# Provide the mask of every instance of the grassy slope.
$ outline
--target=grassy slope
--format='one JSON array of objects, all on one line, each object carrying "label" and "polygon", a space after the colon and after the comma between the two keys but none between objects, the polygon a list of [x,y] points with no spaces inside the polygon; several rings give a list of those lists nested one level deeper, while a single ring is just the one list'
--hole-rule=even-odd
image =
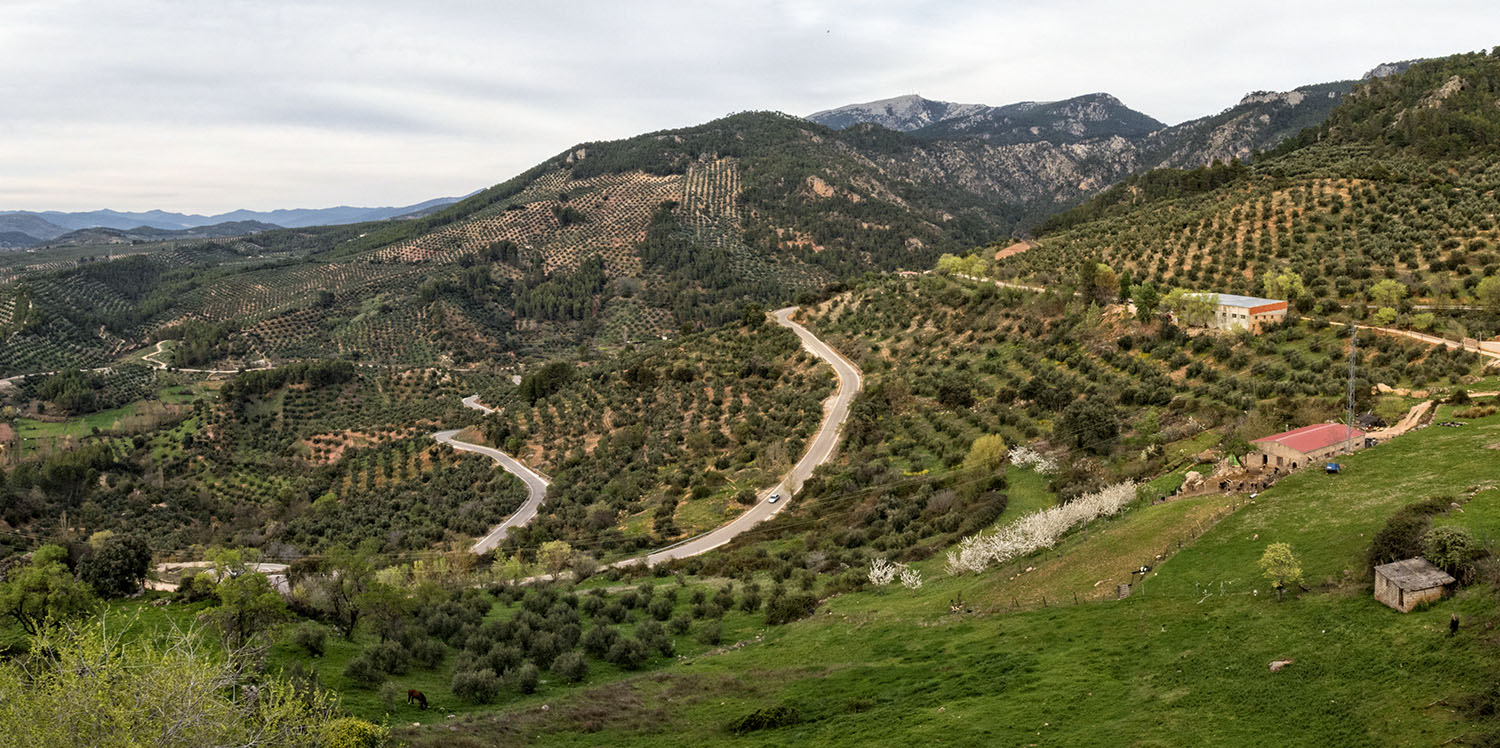
[{"label": "grassy slope", "polygon": [[[897,588],[836,598],[809,621],[767,630],[763,641],[662,674],[578,694],[506,716],[507,730],[477,725],[462,731],[498,745],[525,741],[545,745],[696,745],[730,738],[723,726],[752,709],[784,703],[801,709],[804,724],[753,736],[745,741],[760,745],[905,743],[1079,745],[1430,745],[1478,729],[1435,701],[1477,691],[1493,673],[1493,653],[1477,621],[1497,615],[1492,594],[1478,587],[1425,611],[1401,616],[1373,601],[1357,571],[1367,539],[1398,506],[1429,495],[1457,495],[1497,478],[1484,446],[1500,439],[1500,416],[1459,429],[1427,429],[1347,459],[1347,473],[1335,478],[1309,472],[1292,476],[1218,523],[1197,541],[1161,564],[1139,593],[1126,601],[1031,609],[1008,615],[951,616],[945,611],[955,591],[999,597],[1032,580],[1005,581],[1004,571],[954,581],[935,577],[918,593]],[[1069,541],[1063,558],[1074,557],[1082,580],[1094,558],[1132,564],[1142,549],[1126,547],[1194,509],[1192,500],[1139,508]],[[1266,543],[1288,541],[1300,556],[1311,591],[1276,604],[1254,564]],[[1447,617],[1460,612],[1468,623],[1456,639],[1445,638]],[[1269,674],[1266,663],[1287,656],[1297,661],[1282,673]]]}]

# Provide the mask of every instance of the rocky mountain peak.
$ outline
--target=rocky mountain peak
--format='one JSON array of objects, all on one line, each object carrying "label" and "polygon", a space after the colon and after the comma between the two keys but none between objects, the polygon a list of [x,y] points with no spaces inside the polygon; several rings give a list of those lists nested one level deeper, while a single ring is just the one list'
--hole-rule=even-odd
[{"label": "rocky mountain peak", "polygon": [[1376,66],[1361,76],[1361,80],[1367,80],[1386,77],[1403,72],[1415,63],[1422,62],[1423,58],[1402,61],[1382,63]]}]

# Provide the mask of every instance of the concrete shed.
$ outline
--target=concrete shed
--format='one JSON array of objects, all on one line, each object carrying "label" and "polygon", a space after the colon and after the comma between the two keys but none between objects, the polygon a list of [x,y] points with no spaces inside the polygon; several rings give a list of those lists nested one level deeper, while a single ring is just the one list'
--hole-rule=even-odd
[{"label": "concrete shed", "polygon": [[1448,586],[1457,580],[1423,558],[1413,558],[1385,564],[1375,567],[1374,595],[1377,600],[1401,612],[1409,612],[1420,603],[1442,598]]}]

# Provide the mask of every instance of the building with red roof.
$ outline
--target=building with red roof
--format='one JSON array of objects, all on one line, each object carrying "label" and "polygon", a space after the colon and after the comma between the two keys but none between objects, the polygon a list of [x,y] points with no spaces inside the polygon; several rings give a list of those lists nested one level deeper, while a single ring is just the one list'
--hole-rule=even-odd
[{"label": "building with red roof", "polygon": [[1251,444],[1258,450],[1248,455],[1245,462],[1248,467],[1280,468],[1282,472],[1295,470],[1359,448],[1364,444],[1365,432],[1358,428],[1336,423],[1324,423],[1307,426],[1254,440]]}]

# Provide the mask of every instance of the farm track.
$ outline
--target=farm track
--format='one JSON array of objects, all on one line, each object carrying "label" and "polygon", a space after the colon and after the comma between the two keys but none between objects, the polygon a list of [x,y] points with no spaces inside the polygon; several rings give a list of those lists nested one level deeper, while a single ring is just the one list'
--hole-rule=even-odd
[{"label": "farm track", "polygon": [[[1441,345],[1449,349],[1459,349],[1475,353],[1490,360],[1487,366],[1500,366],[1500,354],[1480,348],[1472,348],[1459,341],[1455,341],[1450,339],[1407,330],[1365,325],[1354,325],[1359,329],[1408,338],[1432,345]],[[1331,325],[1346,327],[1349,323],[1335,322],[1330,322]]]},{"label": "farm track", "polygon": [[[775,485],[760,492],[754,505],[736,518],[716,529],[643,555],[616,562],[614,567],[644,563],[648,565],[699,555],[726,544],[740,534],[783,511],[817,467],[829,461],[835,453],[841,428],[847,419],[852,401],[862,387],[862,374],[850,361],[791,318],[797,307],[787,307],[772,313],[777,323],[792,330],[800,339],[804,348],[833,367],[838,380],[837,390],[823,403],[824,417],[807,450],[794,466]],[[445,430],[433,434],[433,438],[458,450],[484,454],[527,484],[528,499],[519,510],[493,529],[470,549],[475,553],[484,553],[498,546],[511,528],[524,525],[533,519],[545,498],[549,480],[500,450],[455,439],[458,430]],[[464,406],[489,414],[495,411],[481,403],[475,395],[463,399]],[[781,494],[782,498],[775,504],[768,501],[771,494]]]},{"label": "farm track", "polygon": [[261,370],[274,368],[273,364],[267,359],[261,359],[256,367],[247,367],[242,369],[224,370],[218,369],[174,368],[154,357],[164,354],[164,340],[157,342],[154,352],[142,355],[142,359],[161,370],[166,370],[170,369],[181,372],[207,374],[237,374],[243,371]]}]

